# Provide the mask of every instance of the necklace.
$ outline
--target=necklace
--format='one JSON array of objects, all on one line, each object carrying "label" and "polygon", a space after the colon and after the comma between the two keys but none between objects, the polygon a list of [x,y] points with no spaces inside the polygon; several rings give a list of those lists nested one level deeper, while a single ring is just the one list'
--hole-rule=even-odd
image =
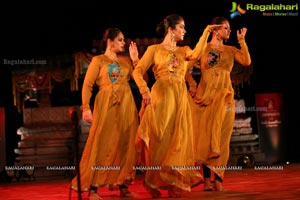
[{"label": "necklace", "polygon": [[223,44],[219,45],[214,44],[210,43],[209,43],[211,48],[215,50],[222,50],[224,45]]},{"label": "necklace", "polygon": [[171,51],[175,51],[177,48],[176,44],[175,46],[167,44],[162,44],[162,45],[166,50]]},{"label": "necklace", "polygon": [[117,55],[111,56],[110,56],[106,54],[104,54],[105,56],[114,62],[117,62],[118,58]]}]

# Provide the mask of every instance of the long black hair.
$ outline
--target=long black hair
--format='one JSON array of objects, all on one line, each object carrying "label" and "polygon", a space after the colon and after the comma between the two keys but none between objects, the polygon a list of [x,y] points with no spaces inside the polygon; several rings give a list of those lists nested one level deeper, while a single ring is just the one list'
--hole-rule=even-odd
[{"label": "long black hair", "polygon": [[157,23],[156,31],[159,36],[165,36],[169,27],[173,29],[175,29],[176,25],[180,23],[183,19],[184,18],[180,15],[176,14],[171,14],[167,16],[166,16],[163,21],[161,21],[158,25]]},{"label": "long black hair", "polygon": [[108,39],[113,40],[117,37],[119,33],[123,33],[122,32],[119,28],[113,27],[112,28],[108,28],[104,31],[101,41],[100,45],[100,49],[101,53],[102,51],[104,52],[106,48],[107,42]]}]

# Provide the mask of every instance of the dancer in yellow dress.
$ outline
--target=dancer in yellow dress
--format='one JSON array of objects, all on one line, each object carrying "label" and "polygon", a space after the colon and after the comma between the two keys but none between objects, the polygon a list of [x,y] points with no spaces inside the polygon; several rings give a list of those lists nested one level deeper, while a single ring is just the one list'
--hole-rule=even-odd
[{"label": "dancer in yellow dress", "polygon": [[[139,152],[141,152],[146,168],[144,185],[151,194],[153,198],[157,198],[161,196],[161,189],[168,190],[169,197],[177,197],[181,196],[183,191],[191,191],[191,187],[199,183],[203,180],[201,174],[195,165],[192,123],[192,116],[189,102],[185,76],[189,67],[198,57],[201,53],[201,48],[203,41],[200,40],[193,51],[189,46],[178,46],[177,42],[183,40],[185,33],[186,33],[184,20],[181,15],[173,14],[166,17],[157,27],[157,32],[164,36],[162,43],[149,46],[133,71],[133,76],[141,94],[143,99],[140,113],[141,119],[136,142]],[[155,77],[155,82],[151,89],[147,86],[147,82],[142,77],[151,66]],[[191,85],[193,83],[188,81]]]},{"label": "dancer in yellow dress", "polygon": [[[196,94],[191,102],[193,112],[195,143],[195,157],[197,162],[203,164],[204,182],[204,190],[214,190],[223,191],[222,182],[224,178],[224,174],[229,156],[230,142],[231,135],[233,128],[235,116],[234,93],[230,76],[231,71],[235,61],[244,66],[250,66],[251,60],[247,45],[245,41],[245,37],[247,30],[245,27],[237,31],[237,36],[240,48],[223,44],[229,37],[231,32],[229,23],[227,19],[223,17],[216,17],[212,20],[212,24],[221,25],[221,27],[213,29],[211,33],[212,39],[202,47],[204,51],[199,58],[199,64],[201,71],[201,75],[200,82],[197,88]],[[208,29],[203,35],[202,39],[207,41],[210,34]],[[214,172],[214,186],[211,181],[211,171]]]},{"label": "dancer in yellow dress", "polygon": [[[136,163],[137,156],[137,152],[135,148],[135,141],[138,125],[138,114],[134,99],[128,82],[131,76],[133,69],[133,64],[138,61],[138,51],[135,43],[131,43],[129,47],[129,51],[131,59],[127,56],[118,54],[124,51],[125,43],[123,34],[119,28],[110,28],[105,31],[103,42],[106,41],[106,49],[103,54],[95,56],[88,67],[85,77],[82,89],[82,103],[83,119],[91,124],[87,141],[80,162],[80,183],[82,191],[89,191],[89,199],[101,199],[97,192],[98,187],[110,185],[118,185],[120,190],[120,197],[128,197],[132,196],[128,190],[128,186],[135,176],[135,172],[134,167]],[[99,90],[95,98],[93,112],[91,111],[90,102],[94,83],[98,86]],[[78,189],[77,176],[72,179],[72,189]]]}]

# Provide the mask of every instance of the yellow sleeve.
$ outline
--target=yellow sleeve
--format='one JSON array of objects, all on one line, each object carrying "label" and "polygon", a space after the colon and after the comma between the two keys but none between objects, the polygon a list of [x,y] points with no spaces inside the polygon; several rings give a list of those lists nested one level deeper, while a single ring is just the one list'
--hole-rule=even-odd
[{"label": "yellow sleeve", "polygon": [[251,59],[247,44],[246,44],[244,36],[240,35],[238,38],[238,42],[241,48],[239,49],[236,48],[234,56],[235,57],[235,61],[236,61],[242,65],[245,66],[249,66],[251,63]]},{"label": "yellow sleeve", "polygon": [[136,65],[135,69],[133,71],[132,75],[136,84],[138,87],[141,94],[141,95],[148,94],[146,93],[150,94],[150,90],[147,85],[147,83],[144,79],[143,76],[149,68],[153,63],[154,56],[155,50],[154,46],[148,46],[145,52],[142,57],[138,62]]},{"label": "yellow sleeve", "polygon": [[139,59],[138,59],[134,61],[131,61],[132,67],[130,69],[130,77],[133,78],[133,74],[132,76],[133,70],[134,70],[136,66],[139,61]]},{"label": "yellow sleeve", "polygon": [[82,104],[81,108],[83,111],[91,109],[90,108],[90,99],[92,95],[92,90],[99,73],[100,69],[99,60],[97,57],[93,57],[92,61],[91,62],[88,67],[84,80],[82,88]]},{"label": "yellow sleeve", "polygon": [[212,26],[208,25],[203,32],[196,45],[194,49],[192,51],[191,50],[187,56],[188,59],[191,60],[195,60],[202,56],[207,46],[207,41],[209,36],[211,32],[211,27]]},{"label": "yellow sleeve", "polygon": [[132,64],[134,68],[135,68],[137,64],[139,61],[139,59],[135,59],[137,60],[132,61]]}]

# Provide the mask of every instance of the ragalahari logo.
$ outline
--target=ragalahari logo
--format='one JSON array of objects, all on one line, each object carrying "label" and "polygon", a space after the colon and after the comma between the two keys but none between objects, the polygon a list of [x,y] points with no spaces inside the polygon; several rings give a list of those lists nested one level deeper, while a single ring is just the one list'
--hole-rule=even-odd
[{"label": "ragalahari logo", "polygon": [[241,14],[245,14],[246,12],[246,10],[241,8],[240,4],[235,3],[237,2],[232,2],[232,9],[229,11],[231,12],[230,17],[232,19],[236,17],[237,16],[241,16]]}]

